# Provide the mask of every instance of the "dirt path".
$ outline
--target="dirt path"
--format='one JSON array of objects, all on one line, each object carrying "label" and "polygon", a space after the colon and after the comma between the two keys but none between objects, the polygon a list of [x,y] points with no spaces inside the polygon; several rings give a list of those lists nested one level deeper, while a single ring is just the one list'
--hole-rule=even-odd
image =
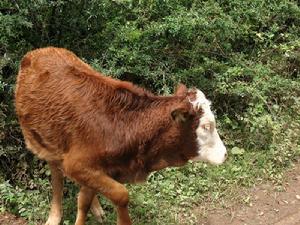
[{"label": "dirt path", "polygon": [[0,225],[27,225],[27,222],[26,221],[11,214],[7,213],[1,213],[0,216]]},{"label": "dirt path", "polygon": [[[292,170],[286,173],[286,181],[283,186],[282,190],[278,190],[271,184],[260,185],[250,190],[245,191],[250,195],[248,206],[245,204],[228,203],[228,207],[224,209],[212,209],[205,213],[208,217],[203,217],[203,212],[199,209],[195,209],[194,215],[199,215],[197,224],[202,225],[300,225],[300,162]],[[2,213],[0,216],[0,225],[27,225],[27,222],[8,213]]]},{"label": "dirt path", "polygon": [[[271,184],[260,185],[248,191],[249,195],[249,204],[227,204],[230,206],[223,209],[213,209],[205,213],[209,216],[198,218],[198,224],[201,225],[300,225],[300,162],[292,170],[286,173],[286,181],[280,191]],[[202,215],[201,210],[194,214]]]}]

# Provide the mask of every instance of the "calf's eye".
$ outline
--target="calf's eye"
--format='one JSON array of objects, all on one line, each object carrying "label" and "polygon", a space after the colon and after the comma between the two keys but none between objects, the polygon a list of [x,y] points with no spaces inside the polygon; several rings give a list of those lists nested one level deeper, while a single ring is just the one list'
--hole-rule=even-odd
[{"label": "calf's eye", "polygon": [[211,126],[208,122],[207,124],[202,125],[202,128],[206,131],[207,131],[211,130]]}]

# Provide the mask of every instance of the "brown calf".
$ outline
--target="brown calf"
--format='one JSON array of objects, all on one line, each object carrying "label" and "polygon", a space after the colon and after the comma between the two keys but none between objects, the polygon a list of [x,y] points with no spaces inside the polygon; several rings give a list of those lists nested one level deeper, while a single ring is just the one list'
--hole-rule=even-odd
[{"label": "brown calf", "polygon": [[112,201],[117,208],[117,225],[127,225],[131,224],[127,206],[129,201],[128,192],[123,183],[144,181],[150,172],[158,170],[171,166],[182,166],[189,160],[201,160],[210,162],[214,164],[220,164],[226,159],[226,150],[216,130],[214,116],[210,109],[210,103],[201,91],[196,89],[188,90],[184,85],[180,85],[173,96],[157,96],[128,82],[119,81],[102,75],[94,70],[69,51],[59,48],[49,47],[32,51],[26,54],[22,60],[17,80],[16,95],[16,109],[27,147],[40,158],[46,160],[50,166],[52,177],[53,197],[47,225],[59,225],[62,215],[62,199],[63,175],[67,176],[81,186],[78,198],[78,211],[75,225],[83,225],[89,208],[100,221],[103,212],[95,193],[99,192]]}]

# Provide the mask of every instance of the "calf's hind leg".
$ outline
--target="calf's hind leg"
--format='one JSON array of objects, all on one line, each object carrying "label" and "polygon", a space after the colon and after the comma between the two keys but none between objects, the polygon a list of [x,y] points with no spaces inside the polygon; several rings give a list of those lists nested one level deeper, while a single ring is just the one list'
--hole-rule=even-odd
[{"label": "calf's hind leg", "polygon": [[50,213],[47,221],[45,225],[59,225],[62,217],[62,207],[63,187],[63,176],[62,171],[58,168],[59,164],[60,163],[54,162],[48,162],[50,168],[51,174],[52,193],[52,197]]}]

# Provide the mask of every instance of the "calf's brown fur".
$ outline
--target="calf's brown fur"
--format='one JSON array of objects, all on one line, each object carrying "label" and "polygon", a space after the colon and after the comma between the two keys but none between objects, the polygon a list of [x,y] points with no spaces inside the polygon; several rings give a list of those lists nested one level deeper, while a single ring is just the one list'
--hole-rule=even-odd
[{"label": "calf's brown fur", "polygon": [[78,208],[76,225],[83,225],[90,206],[96,216],[101,217],[102,211],[96,196],[98,191],[113,202],[117,208],[117,225],[127,225],[131,224],[127,206],[129,201],[128,192],[123,183],[128,182],[132,183],[145,180],[149,173],[166,167],[183,165],[190,159],[197,156],[197,144],[195,140],[195,131],[200,115],[193,109],[189,99],[193,97],[193,93],[189,93],[184,85],[179,86],[177,92],[172,96],[157,96],[128,82],[116,80],[98,73],[72,53],[64,49],[49,47],[28,52],[22,59],[18,76],[15,96],[17,113],[27,147],[40,158],[45,160],[49,163],[52,175],[53,196],[49,218],[46,224],[51,225],[58,225],[62,215],[61,210],[63,179],[64,175],[75,181],[81,186],[78,198]]}]

